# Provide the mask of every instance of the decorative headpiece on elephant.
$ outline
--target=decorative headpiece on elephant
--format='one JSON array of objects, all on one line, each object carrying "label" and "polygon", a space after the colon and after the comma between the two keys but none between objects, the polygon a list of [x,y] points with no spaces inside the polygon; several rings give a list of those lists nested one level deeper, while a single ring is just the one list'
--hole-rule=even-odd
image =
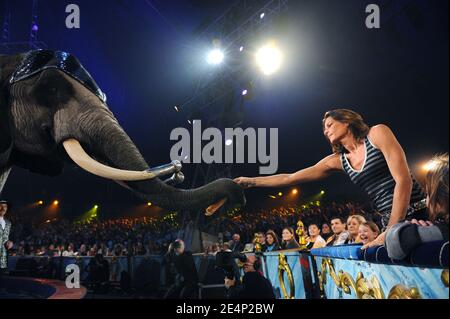
[{"label": "decorative headpiece on elephant", "polygon": [[[132,141],[119,124],[106,104],[106,97],[89,74],[74,56],[60,51],[38,50],[16,55],[0,55],[0,194],[12,166],[21,167],[37,173],[53,176],[61,174],[65,163],[74,163],[89,172],[104,178],[114,180],[147,201],[152,202],[163,208],[171,210],[196,210],[208,207],[210,213],[215,211],[226,202],[227,207],[245,204],[245,198],[241,187],[229,179],[220,179],[197,189],[184,190],[173,187],[168,181],[182,181],[181,163],[177,162],[151,169]],[[169,174],[173,174],[171,179],[164,181],[158,177]]]}]

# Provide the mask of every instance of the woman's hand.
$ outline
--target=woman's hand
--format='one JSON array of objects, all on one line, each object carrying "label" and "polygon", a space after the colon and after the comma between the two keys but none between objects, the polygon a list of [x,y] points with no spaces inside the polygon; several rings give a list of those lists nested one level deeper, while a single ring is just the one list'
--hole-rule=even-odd
[{"label": "woman's hand", "polygon": [[239,177],[234,179],[234,182],[241,186],[242,188],[246,189],[257,186],[256,185],[255,178],[243,177]]},{"label": "woman's hand", "polygon": [[410,223],[413,224],[420,226],[425,226],[423,227],[429,226],[433,226],[433,223],[431,221],[427,221],[412,219]]},{"label": "woman's hand", "polygon": [[381,246],[385,244],[385,241],[386,231],[382,233],[374,240],[361,247],[361,249],[366,249],[370,247],[379,246]]}]

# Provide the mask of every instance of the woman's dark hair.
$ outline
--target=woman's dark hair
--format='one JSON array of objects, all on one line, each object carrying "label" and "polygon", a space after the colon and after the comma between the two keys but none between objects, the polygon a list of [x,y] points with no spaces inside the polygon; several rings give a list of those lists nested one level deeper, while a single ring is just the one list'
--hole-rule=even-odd
[{"label": "woman's dark hair", "polygon": [[449,154],[442,154],[434,157],[430,162],[430,168],[427,173],[426,180],[426,189],[429,200],[428,207],[431,221],[435,221],[437,219],[443,219],[448,225],[449,213]]},{"label": "woman's dark hair", "polygon": [[295,240],[295,232],[293,228],[291,227],[286,227],[282,229],[284,230],[282,231],[286,230],[291,233],[294,237],[293,239]]},{"label": "woman's dark hair", "polygon": [[[351,110],[345,109],[335,109],[325,113],[322,123],[323,127],[323,130],[325,130],[325,123],[326,119],[331,118],[339,122],[349,124],[349,129],[358,142],[364,139],[368,134],[370,129],[368,125],[364,121],[361,115]],[[348,151],[343,147],[341,143],[336,143],[332,144],[328,138],[326,137],[332,147],[333,153],[347,153]]]},{"label": "woman's dark hair", "polygon": [[272,236],[273,240],[274,238],[274,242],[278,247],[279,245],[279,241],[278,237],[274,231],[272,230],[270,230],[266,232],[266,239],[268,235],[269,236]]}]

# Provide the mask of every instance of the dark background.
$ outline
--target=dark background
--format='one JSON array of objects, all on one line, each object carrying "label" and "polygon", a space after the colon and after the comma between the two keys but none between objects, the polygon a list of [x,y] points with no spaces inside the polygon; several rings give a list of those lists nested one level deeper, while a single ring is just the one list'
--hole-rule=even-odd
[{"label": "dark background", "polygon": [[[279,128],[279,172],[292,172],[313,164],[330,153],[330,148],[322,134],[321,121],[324,112],[333,108],[349,108],[361,113],[369,125],[383,123],[390,126],[404,148],[412,171],[420,176],[420,165],[436,153],[448,151],[449,70],[448,1],[370,1],[348,0],[343,1],[291,0],[287,11],[273,33],[286,54],[283,69],[272,77],[259,81],[252,99],[244,104],[244,127]],[[174,111],[174,105],[182,104],[192,96],[195,80],[201,77],[201,70],[196,67],[204,57],[200,52],[211,44],[198,41],[198,30],[221,15],[231,5],[231,1],[213,0],[208,1],[178,0],[92,1],[86,0],[70,1],[49,0],[38,2],[39,39],[50,49],[64,50],[77,56],[107,95],[110,108],[152,166],[170,162],[169,151],[174,143],[169,140],[170,131],[177,126],[189,127],[184,117]],[[17,168],[13,169],[2,196],[11,200],[17,208],[42,200],[60,200],[61,212],[67,216],[78,216],[96,204],[100,205],[100,215],[104,217],[115,214],[130,214],[142,203],[126,190],[115,184],[90,175],[76,168],[67,167],[63,175],[56,178],[35,175]],[[300,199],[326,189],[325,200],[364,199],[363,195],[344,175],[331,177],[325,181],[301,186]],[[30,29],[32,0],[12,0],[11,41],[27,41]],[[365,27],[365,8],[370,2],[381,6],[381,30],[370,30]],[[281,204],[267,197],[280,190],[251,190],[247,192],[250,207],[259,204]],[[79,4],[81,12],[81,29],[67,29],[65,7],[71,3]],[[233,175],[257,176],[259,164],[234,166]],[[187,181],[181,186],[189,188],[194,168],[194,164],[184,164]],[[6,0],[0,0],[0,20],[5,8]],[[154,207],[147,213],[158,213]]]}]

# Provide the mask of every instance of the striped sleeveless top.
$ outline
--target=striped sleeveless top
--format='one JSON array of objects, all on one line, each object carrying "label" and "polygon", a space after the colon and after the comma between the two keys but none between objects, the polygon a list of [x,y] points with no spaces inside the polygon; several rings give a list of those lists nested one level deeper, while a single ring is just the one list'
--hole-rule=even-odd
[{"label": "striped sleeveless top", "polygon": [[[383,153],[372,144],[368,137],[365,138],[365,159],[362,168],[358,171],[352,168],[343,151],[340,155],[342,166],[344,170],[349,176],[353,183],[361,187],[369,196],[372,201],[374,208],[381,213],[383,226],[385,228],[388,224],[392,208],[395,182],[391,174]],[[407,211],[407,216],[411,215],[419,203],[425,199],[426,197],[421,187],[413,177],[413,185],[409,207]]]}]

